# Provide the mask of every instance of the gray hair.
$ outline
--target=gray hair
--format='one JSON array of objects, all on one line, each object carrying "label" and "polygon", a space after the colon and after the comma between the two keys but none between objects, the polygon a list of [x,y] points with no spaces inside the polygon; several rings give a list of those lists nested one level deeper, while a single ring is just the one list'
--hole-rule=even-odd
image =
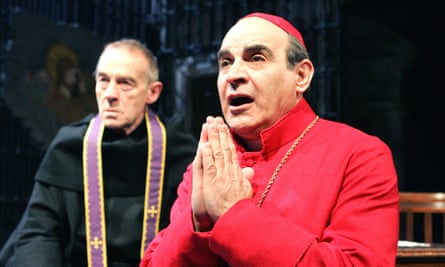
[{"label": "gray hair", "polygon": [[289,45],[286,50],[287,50],[287,56],[288,60],[287,65],[289,69],[293,69],[297,63],[298,63],[304,59],[309,59],[309,55],[306,49],[293,35],[289,34],[288,33],[289,39]]},{"label": "gray hair", "polygon": [[113,48],[120,47],[126,48],[129,50],[135,50],[140,51],[144,55],[148,62],[149,67],[147,71],[148,80],[151,82],[158,81],[159,79],[159,70],[156,57],[151,50],[147,48],[144,44],[137,40],[128,38],[124,38],[119,40],[111,42],[105,45],[104,49],[103,49],[102,53],[109,48]]}]

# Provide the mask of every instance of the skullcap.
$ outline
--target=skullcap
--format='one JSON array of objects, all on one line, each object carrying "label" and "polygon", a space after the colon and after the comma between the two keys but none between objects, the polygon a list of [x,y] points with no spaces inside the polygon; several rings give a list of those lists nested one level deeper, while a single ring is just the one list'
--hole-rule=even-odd
[{"label": "skullcap", "polygon": [[261,18],[270,22],[277,26],[289,34],[293,36],[302,44],[305,49],[306,47],[303,38],[301,34],[290,22],[283,18],[278,16],[260,12],[255,12],[247,15],[242,18],[255,17]]}]

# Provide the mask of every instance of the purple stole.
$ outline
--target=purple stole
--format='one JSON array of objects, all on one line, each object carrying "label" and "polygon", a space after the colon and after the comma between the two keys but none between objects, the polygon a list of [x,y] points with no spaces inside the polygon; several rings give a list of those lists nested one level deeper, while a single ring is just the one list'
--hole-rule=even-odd
[{"label": "purple stole", "polygon": [[[91,120],[83,141],[83,160],[84,192],[86,242],[88,262],[88,267],[107,267],[106,228],[105,219],[103,186],[102,157],[102,151],[101,147],[104,128],[98,114]],[[142,231],[142,238],[140,255],[141,259],[149,243],[157,233],[159,229],[160,214],[166,150],[166,136],[165,127],[154,112],[147,108],[145,115],[147,134],[148,151],[144,208],[144,215]]]}]

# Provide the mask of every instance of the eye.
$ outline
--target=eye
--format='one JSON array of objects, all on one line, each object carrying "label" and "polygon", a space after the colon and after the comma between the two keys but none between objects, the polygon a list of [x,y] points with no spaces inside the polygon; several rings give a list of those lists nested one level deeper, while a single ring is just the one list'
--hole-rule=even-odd
[{"label": "eye", "polygon": [[105,77],[101,76],[102,77],[97,77],[96,79],[97,85],[101,88],[105,89],[108,85],[109,83],[109,79]]},{"label": "eye", "polygon": [[232,61],[227,58],[222,58],[224,59],[220,59],[219,62],[219,67],[222,68],[223,68],[231,64]]},{"label": "eye", "polygon": [[131,81],[127,79],[121,79],[123,80],[118,80],[117,83],[120,90],[122,90],[126,91],[131,89],[134,88],[134,83]]},{"label": "eye", "polygon": [[253,62],[261,62],[265,61],[265,57],[263,55],[259,54],[254,54],[251,58],[250,60]]}]

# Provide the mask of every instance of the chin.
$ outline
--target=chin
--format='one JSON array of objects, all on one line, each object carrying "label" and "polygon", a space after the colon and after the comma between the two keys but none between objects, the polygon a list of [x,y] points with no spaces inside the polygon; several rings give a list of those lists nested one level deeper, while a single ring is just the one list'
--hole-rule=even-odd
[{"label": "chin", "polygon": [[228,126],[234,131],[237,132],[244,132],[248,131],[253,128],[252,121],[250,120],[231,119],[227,121]]},{"label": "chin", "polygon": [[117,129],[122,128],[122,124],[117,121],[114,119],[105,118],[102,122],[106,128],[113,129]]}]

